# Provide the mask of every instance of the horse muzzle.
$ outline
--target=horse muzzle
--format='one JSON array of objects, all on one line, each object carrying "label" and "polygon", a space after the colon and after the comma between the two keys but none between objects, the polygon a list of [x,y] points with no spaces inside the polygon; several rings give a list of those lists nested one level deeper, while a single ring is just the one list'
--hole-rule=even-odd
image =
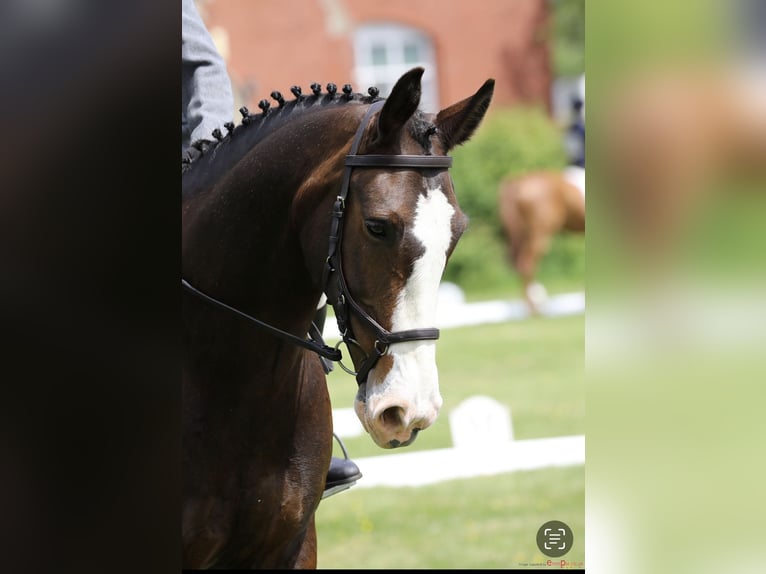
[{"label": "horse muzzle", "polygon": [[434,400],[416,402],[410,398],[391,392],[383,394],[370,393],[373,396],[367,396],[367,388],[368,382],[360,386],[354,405],[356,413],[365,430],[369,433],[373,440],[379,447],[388,449],[408,446],[414,442],[419,432],[431,426],[436,419],[442,403],[441,397],[437,392]]}]

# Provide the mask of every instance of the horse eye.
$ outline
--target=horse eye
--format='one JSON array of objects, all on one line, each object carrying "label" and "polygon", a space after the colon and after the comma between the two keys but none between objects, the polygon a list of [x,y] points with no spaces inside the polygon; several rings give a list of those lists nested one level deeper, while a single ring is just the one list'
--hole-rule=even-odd
[{"label": "horse eye", "polygon": [[365,221],[366,228],[370,235],[377,238],[382,239],[386,238],[387,234],[387,226],[385,222],[380,220],[369,219]]}]

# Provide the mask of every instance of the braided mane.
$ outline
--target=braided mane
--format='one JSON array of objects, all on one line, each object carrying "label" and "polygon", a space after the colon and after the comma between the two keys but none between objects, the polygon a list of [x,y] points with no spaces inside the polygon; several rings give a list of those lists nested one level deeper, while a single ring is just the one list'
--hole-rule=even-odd
[{"label": "braided mane", "polygon": [[222,143],[236,140],[247,134],[264,127],[278,127],[282,122],[296,113],[320,106],[340,105],[355,102],[367,104],[380,100],[378,87],[370,87],[367,95],[353,92],[352,85],[345,84],[339,94],[336,85],[332,83],[327,84],[325,94],[318,83],[312,83],[311,87],[312,95],[303,95],[300,86],[292,86],[291,89],[294,99],[287,102],[279,91],[273,91],[270,95],[277,105],[273,108],[268,99],[262,99],[258,105],[262,113],[253,114],[244,106],[239,110],[242,116],[241,124],[237,126],[232,122],[226,122],[225,127],[228,132],[224,136],[218,128],[211,133],[212,139],[201,139],[192,143],[182,156],[182,174],[191,171],[200,159],[211,155]]}]

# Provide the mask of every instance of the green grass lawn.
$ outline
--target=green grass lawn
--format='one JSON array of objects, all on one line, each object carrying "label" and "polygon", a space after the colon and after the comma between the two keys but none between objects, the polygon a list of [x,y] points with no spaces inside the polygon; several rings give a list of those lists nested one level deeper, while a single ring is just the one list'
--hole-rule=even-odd
[{"label": "green grass lawn", "polygon": [[523,568],[527,565],[544,563],[547,558],[537,548],[536,535],[540,526],[550,520],[561,520],[571,527],[574,535],[572,550],[562,558],[572,562],[584,562],[584,470],[581,466],[503,474],[490,477],[449,481],[417,488],[395,488],[352,489],[322,501],[317,513],[318,535],[318,567],[324,569],[406,568],[425,569]]},{"label": "green grass lawn", "polygon": [[[535,545],[536,530],[547,520],[563,520],[573,529],[576,540],[572,551],[563,557],[571,562],[584,561],[584,467],[555,468],[452,481],[416,488],[351,489],[321,503],[317,517],[320,568],[516,568],[547,561]],[[511,408],[515,439],[584,434],[584,315],[560,318],[534,318],[523,321],[443,330],[437,348],[441,392],[445,402],[436,424],[421,433],[407,451],[452,447],[448,421],[449,412],[467,397],[479,394],[490,396]],[[351,407],[356,388],[355,379],[337,368],[328,379],[334,408]],[[403,451],[379,449],[367,435],[344,440],[351,458],[379,455],[392,455]]]}]

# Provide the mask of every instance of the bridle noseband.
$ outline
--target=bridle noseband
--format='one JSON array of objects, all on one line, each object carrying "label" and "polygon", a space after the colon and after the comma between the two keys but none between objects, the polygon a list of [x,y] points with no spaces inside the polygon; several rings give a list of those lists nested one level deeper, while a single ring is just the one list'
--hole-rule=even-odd
[{"label": "bridle noseband", "polygon": [[[424,328],[390,332],[373,319],[351,296],[343,272],[340,249],[347,196],[349,192],[351,173],[354,168],[393,167],[445,170],[452,166],[452,158],[447,156],[385,155],[357,155],[362,136],[373,113],[382,108],[386,100],[381,100],[370,105],[355,134],[350,151],[346,157],[340,193],[337,197],[333,209],[329,242],[329,252],[323,272],[322,283],[329,302],[333,307],[342,341],[348,346],[353,345],[365,352],[353,336],[350,323],[350,312],[354,312],[376,335],[372,353],[366,356],[358,372],[354,374],[359,385],[366,382],[369,373],[392,344],[421,340],[435,340],[439,338],[439,330],[435,328]],[[333,348],[325,345],[320,333],[313,325],[309,340],[301,338],[272,326],[220,301],[198,289],[182,278],[181,283],[183,288],[209,303],[231,312],[282,339],[307,349],[329,360],[341,363],[342,355],[337,345]]]},{"label": "bridle noseband", "polygon": [[374,332],[375,336],[372,353],[367,355],[355,377],[359,385],[366,382],[369,373],[392,344],[421,340],[435,340],[439,338],[439,330],[435,328],[425,328],[391,332],[385,329],[368,314],[351,296],[344,276],[340,251],[346,202],[350,187],[351,172],[355,168],[386,167],[401,167],[425,169],[448,169],[452,164],[452,158],[447,156],[385,155],[357,155],[362,136],[372,115],[384,105],[385,101],[379,101],[371,104],[357,130],[350,151],[346,157],[341,189],[333,208],[329,245],[329,251],[323,275],[323,285],[328,299],[333,307],[341,336],[347,346],[353,345],[364,351],[354,337],[351,329],[350,315],[352,311]]}]

